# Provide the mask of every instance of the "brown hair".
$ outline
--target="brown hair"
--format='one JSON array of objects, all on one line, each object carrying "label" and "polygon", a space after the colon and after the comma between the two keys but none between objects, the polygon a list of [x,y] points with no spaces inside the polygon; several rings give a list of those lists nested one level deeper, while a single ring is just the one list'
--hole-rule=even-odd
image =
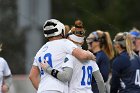
[{"label": "brown hair", "polygon": [[[71,29],[71,33],[75,34],[77,36],[81,37],[85,36],[85,31],[83,27],[83,22],[80,20],[76,20],[73,27]],[[77,34],[74,32],[79,31],[82,33],[83,33],[83,35]]]},{"label": "brown hair", "polygon": [[69,33],[68,32],[70,31],[70,26],[69,25],[65,25],[65,35]]},{"label": "brown hair", "polygon": [[114,57],[114,52],[111,39],[110,36],[111,35],[107,32],[104,32],[100,30],[98,30],[96,31],[98,36],[100,40],[100,46],[102,50],[106,53],[110,60],[111,59]]}]

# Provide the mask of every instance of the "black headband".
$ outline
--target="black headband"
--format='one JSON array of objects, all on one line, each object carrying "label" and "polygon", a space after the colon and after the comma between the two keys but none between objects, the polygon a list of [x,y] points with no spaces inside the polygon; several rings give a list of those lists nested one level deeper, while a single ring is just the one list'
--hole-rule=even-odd
[{"label": "black headband", "polygon": [[76,28],[84,28],[81,26],[75,25]]},{"label": "black headband", "polygon": [[51,34],[58,31],[58,29],[56,28],[54,29],[48,30],[44,30],[44,34]]},{"label": "black headband", "polygon": [[71,32],[76,35],[78,35],[76,34],[83,35],[86,33],[83,31],[73,31],[75,32]]},{"label": "black headband", "polygon": [[44,29],[46,26],[52,26],[56,27],[54,26],[58,25],[53,22],[50,21],[48,22],[44,25]]}]

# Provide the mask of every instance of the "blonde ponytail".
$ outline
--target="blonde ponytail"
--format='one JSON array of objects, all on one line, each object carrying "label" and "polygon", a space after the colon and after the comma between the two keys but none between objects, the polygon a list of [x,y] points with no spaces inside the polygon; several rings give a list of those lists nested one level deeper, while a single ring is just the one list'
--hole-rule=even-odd
[{"label": "blonde ponytail", "polygon": [[125,41],[126,47],[127,52],[131,58],[134,54],[134,50],[133,52],[134,47],[133,43],[131,39],[131,35],[129,34],[128,34],[124,37]]},{"label": "blonde ponytail", "polygon": [[133,57],[134,53],[135,54],[133,50],[134,48],[134,47],[131,36],[128,32],[123,32],[125,33],[120,32],[122,33],[119,33],[116,35],[114,40],[116,41],[114,42],[118,42],[121,46],[121,48],[126,49],[126,50],[130,57]]}]

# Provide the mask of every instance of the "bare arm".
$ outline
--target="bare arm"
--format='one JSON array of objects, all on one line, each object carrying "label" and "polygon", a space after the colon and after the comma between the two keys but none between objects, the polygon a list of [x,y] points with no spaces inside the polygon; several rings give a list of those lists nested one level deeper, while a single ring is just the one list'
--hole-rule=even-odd
[{"label": "bare arm", "polygon": [[39,82],[40,82],[39,75],[39,70],[37,66],[32,66],[29,76],[30,81],[31,79],[32,84],[36,90],[38,90]]},{"label": "bare arm", "polygon": [[72,51],[72,55],[79,59],[80,60],[82,60],[82,62],[86,60],[94,60],[95,62],[96,58],[94,55],[92,55],[94,54],[89,51],[86,51],[80,48],[76,48]]},{"label": "bare arm", "polygon": [[94,72],[93,71],[93,75],[97,83],[98,89],[99,89],[99,93],[105,93],[105,87],[103,78],[99,70]]}]

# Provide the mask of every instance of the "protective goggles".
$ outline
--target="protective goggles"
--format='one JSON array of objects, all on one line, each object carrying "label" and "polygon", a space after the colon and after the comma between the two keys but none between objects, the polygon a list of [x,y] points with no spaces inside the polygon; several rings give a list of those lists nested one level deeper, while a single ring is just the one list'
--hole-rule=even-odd
[{"label": "protective goggles", "polygon": [[113,40],[113,45],[114,45],[118,44],[124,46],[122,47],[126,47],[125,42],[125,40],[120,41],[119,39],[119,41]]},{"label": "protective goggles", "polygon": [[87,37],[86,42],[91,45],[93,42],[97,42],[100,41],[96,38],[88,38]]},{"label": "protective goggles", "polygon": [[76,31],[72,32],[72,34],[83,36],[85,35],[85,31]]}]

